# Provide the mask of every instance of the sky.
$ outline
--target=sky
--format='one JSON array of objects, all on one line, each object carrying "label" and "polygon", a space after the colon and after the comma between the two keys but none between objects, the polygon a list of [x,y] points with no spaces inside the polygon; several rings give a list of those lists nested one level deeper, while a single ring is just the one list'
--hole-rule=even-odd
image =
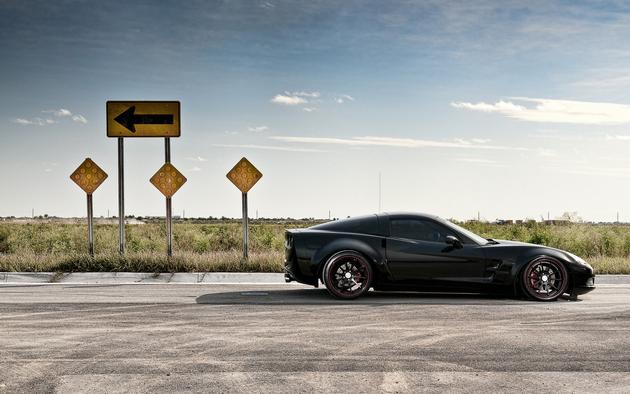
[{"label": "sky", "polygon": [[[268,217],[344,217],[378,212],[383,211],[419,211],[457,219],[480,217],[486,220],[557,217],[568,211],[592,221],[630,220],[630,4],[625,2],[393,1],[56,1],[0,0],[0,166],[3,170],[0,216],[56,215],[85,216],[85,195],[68,177],[87,156],[95,160],[110,176],[94,194],[95,216],[117,213],[117,141],[106,137],[106,100],[180,100],[182,137],[172,139],[172,162],[189,180],[173,198],[174,215],[240,217],[240,193],[225,176],[240,157],[247,157],[264,175],[249,193],[250,216]],[[125,184],[126,214],[164,216],[164,198],[148,181],[164,161],[164,139],[125,139]]]}]

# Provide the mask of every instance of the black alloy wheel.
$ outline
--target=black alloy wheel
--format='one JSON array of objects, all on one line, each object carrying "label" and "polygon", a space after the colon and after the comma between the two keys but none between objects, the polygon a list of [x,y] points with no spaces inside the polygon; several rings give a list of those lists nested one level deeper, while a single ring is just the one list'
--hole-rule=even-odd
[{"label": "black alloy wheel", "polygon": [[554,258],[543,256],[533,260],[524,268],[521,278],[521,284],[524,291],[527,296],[537,301],[555,301],[566,292],[568,285],[568,274],[564,265]]},{"label": "black alloy wheel", "polygon": [[352,251],[342,251],[330,257],[326,263],[323,270],[323,281],[330,294],[341,299],[353,299],[358,297],[368,291],[371,285],[373,274],[372,267],[362,254]]}]

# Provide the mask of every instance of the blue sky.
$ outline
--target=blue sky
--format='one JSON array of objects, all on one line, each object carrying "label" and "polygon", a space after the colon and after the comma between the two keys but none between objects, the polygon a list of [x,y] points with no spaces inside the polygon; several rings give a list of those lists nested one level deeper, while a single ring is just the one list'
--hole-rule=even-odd
[{"label": "blue sky", "polygon": [[[630,7],[622,2],[548,2],[274,1],[109,1],[1,1],[0,6],[0,41],[3,53],[0,69],[0,125],[4,190],[0,215],[29,216],[33,207],[38,215],[84,216],[84,195],[67,177],[86,156],[92,158],[111,175],[95,194],[95,214],[116,213],[116,141],[105,136],[105,101],[110,100],[180,100],[182,104],[182,137],[172,141],[173,162],[190,180],[174,198],[174,211],[191,216],[240,216],[240,195],[224,175],[242,156],[247,156],[265,175],[250,193],[250,210],[263,216],[322,217],[369,213],[378,210],[378,172],[382,173],[382,209],[422,211],[462,219],[480,215],[487,219],[556,216],[571,210],[590,220],[613,220],[618,210],[622,219],[630,220],[630,209],[626,209],[630,172]],[[139,215],[163,215],[164,198],[147,182],[163,161],[163,140],[126,140],[127,213]]]}]

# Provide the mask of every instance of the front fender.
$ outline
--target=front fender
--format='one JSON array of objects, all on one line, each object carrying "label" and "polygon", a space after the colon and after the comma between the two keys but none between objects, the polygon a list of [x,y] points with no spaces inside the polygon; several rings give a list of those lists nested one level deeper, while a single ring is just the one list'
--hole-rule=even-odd
[{"label": "front fender", "polygon": [[571,262],[568,261],[566,256],[562,251],[542,246],[538,248],[530,248],[523,250],[523,252],[519,254],[511,268],[511,273],[512,285],[515,286],[520,283],[520,274],[526,265],[534,259],[542,256],[552,257],[564,264],[570,276],[570,268]]},{"label": "front fender", "polygon": [[559,250],[549,248],[542,246],[538,248],[529,249],[525,250],[524,253],[519,254],[514,265],[512,267],[512,275],[511,275],[514,280],[518,280],[518,276],[523,269],[529,262],[538,257],[546,256],[555,258],[563,264],[564,264],[568,272],[570,263],[567,259],[566,255]]}]

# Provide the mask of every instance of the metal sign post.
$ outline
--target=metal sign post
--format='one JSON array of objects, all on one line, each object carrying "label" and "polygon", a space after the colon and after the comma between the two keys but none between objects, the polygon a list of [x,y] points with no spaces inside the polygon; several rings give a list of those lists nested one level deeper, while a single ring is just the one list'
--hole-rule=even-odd
[{"label": "metal sign post", "polygon": [[94,255],[93,219],[93,193],[102,183],[106,179],[108,175],[97,165],[90,158],[86,158],[84,161],[70,176],[73,181],[86,192],[87,198],[87,204],[88,244],[88,252],[92,258]]},{"label": "metal sign post", "polygon": [[[180,101],[107,101],[106,109],[107,136],[118,138],[118,186],[119,208],[119,250],[120,254],[125,254],[125,221],[124,198],[124,148],[123,144],[124,138],[135,137],[165,137],[166,143],[166,162],[170,163],[170,144],[169,137],[177,137],[181,136],[180,115]],[[171,210],[170,197],[167,197],[167,231],[171,228],[169,217]],[[170,238],[169,234],[169,256],[171,255]]]},{"label": "metal sign post", "polygon": [[249,242],[248,229],[248,212],[247,193],[243,192],[242,195],[242,204],[243,238],[243,258],[246,259],[248,258],[248,246]]},{"label": "metal sign post", "polygon": [[119,214],[119,252],[121,255],[125,253],[125,220],[124,197],[124,138],[118,138],[118,192]]},{"label": "metal sign post", "polygon": [[248,225],[248,208],[247,193],[262,177],[262,173],[250,162],[244,157],[227,173],[227,177],[242,193],[243,237],[243,258],[248,259],[248,246],[249,242]]},{"label": "metal sign post", "polygon": [[93,228],[93,201],[92,194],[87,194],[87,212],[88,234],[88,250],[91,257],[94,257],[94,251]]},{"label": "metal sign post", "polygon": [[[167,244],[167,254],[170,258],[172,255],[172,202],[171,197],[166,197],[166,222]],[[165,163],[171,163],[170,144],[170,138],[166,137],[165,139]]]},{"label": "metal sign post", "polygon": [[[167,243],[167,255],[172,257],[172,211],[171,198],[187,180],[184,175],[179,172],[169,161],[162,166],[153,176],[150,181],[166,198],[166,221]],[[170,142],[168,142],[168,138],[166,138],[165,146],[166,148],[166,158],[170,161]]]}]

